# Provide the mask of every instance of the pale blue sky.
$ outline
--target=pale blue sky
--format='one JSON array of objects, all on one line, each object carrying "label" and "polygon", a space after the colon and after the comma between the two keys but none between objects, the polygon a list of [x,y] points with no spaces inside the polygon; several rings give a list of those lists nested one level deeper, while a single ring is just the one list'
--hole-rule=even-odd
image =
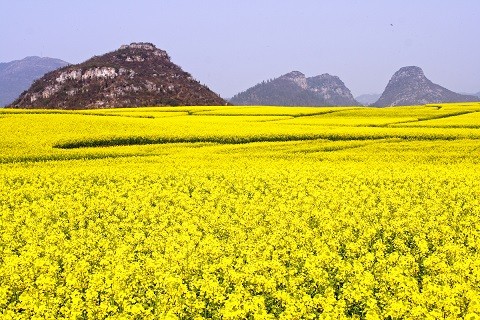
[{"label": "pale blue sky", "polygon": [[480,0],[328,0],[244,0],[240,1],[216,0],[138,0],[134,1],[116,0],[0,0],[0,63],[34,55],[56,57],[75,64],[94,56],[115,50],[123,44],[142,41],[151,42],[168,52],[174,62],[224,97],[229,97],[263,80],[276,77],[293,70],[298,70],[309,76],[328,73],[339,76],[355,95],[366,93],[381,93],[394,72],[404,65],[419,65],[432,81],[455,91],[480,92]]}]

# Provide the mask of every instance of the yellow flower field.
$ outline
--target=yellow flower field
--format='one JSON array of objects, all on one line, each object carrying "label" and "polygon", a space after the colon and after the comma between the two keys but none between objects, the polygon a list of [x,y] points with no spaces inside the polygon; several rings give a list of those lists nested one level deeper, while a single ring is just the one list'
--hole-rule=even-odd
[{"label": "yellow flower field", "polygon": [[480,319],[480,103],[378,109],[354,107],[323,108],[281,107],[199,107],[120,109],[83,111],[19,110],[0,109],[0,318],[6,319]]}]

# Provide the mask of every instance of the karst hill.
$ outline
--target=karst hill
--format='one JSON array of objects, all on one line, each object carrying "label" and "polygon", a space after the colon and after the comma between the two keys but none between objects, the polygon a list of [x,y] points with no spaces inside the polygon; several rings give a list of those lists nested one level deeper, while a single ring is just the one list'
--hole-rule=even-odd
[{"label": "karst hill", "polygon": [[157,48],[152,43],[133,43],[129,45],[123,45],[117,50],[100,56],[96,56],[80,64],[70,65],[49,73],[38,80],[14,102],[9,106],[15,108],[37,108],[80,109],[107,108],[164,105],[225,105],[226,101],[207,87],[201,84],[188,73],[172,62],[166,52]]}]

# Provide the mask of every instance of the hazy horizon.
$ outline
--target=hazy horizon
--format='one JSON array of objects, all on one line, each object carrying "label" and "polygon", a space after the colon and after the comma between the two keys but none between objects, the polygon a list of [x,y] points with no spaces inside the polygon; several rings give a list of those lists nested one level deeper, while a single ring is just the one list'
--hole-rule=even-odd
[{"label": "hazy horizon", "polygon": [[210,0],[194,3],[187,1],[112,1],[71,3],[55,0],[41,2],[27,0],[5,3],[0,16],[0,29],[9,31],[1,34],[0,62],[18,60],[28,56],[44,56],[61,59],[71,63],[79,63],[91,57],[115,50],[123,44],[134,42],[151,42],[169,53],[173,61],[221,96],[228,98],[262,81],[296,70],[310,76],[326,73],[339,76],[355,96],[382,92],[393,73],[403,66],[415,65],[421,67],[430,80],[456,92],[476,93],[480,91],[480,62],[476,55],[480,46],[474,37],[480,28],[480,2],[469,0],[455,2],[426,0],[421,3],[410,1],[323,1],[297,1],[293,3],[280,3],[270,0],[231,2]]}]

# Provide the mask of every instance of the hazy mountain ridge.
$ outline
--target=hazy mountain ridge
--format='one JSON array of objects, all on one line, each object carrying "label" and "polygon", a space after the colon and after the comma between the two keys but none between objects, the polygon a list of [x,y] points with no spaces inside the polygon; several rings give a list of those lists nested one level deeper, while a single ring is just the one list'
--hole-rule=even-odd
[{"label": "hazy mountain ridge", "polygon": [[[38,78],[45,76],[33,84],[31,88],[14,103],[14,107],[87,108],[94,108],[149,105],[186,105],[225,104],[225,100],[220,98],[218,94],[212,92],[170,61],[168,54],[149,43],[133,43],[101,56],[95,56],[81,64],[71,65],[59,59],[31,57],[0,64],[0,106],[11,103]],[[366,94],[354,98],[350,91],[338,77],[326,74],[307,78],[304,74],[298,71],[293,71],[274,79],[262,82],[232,97],[229,102],[239,105],[331,106],[338,105],[369,105],[379,107],[401,105],[414,105],[430,103],[476,101],[480,101],[480,92],[473,94],[460,94],[442,87],[426,78],[421,67],[410,66],[401,68],[392,77],[382,95]],[[61,72],[57,69],[63,67]]]},{"label": "hazy mountain ridge", "polygon": [[464,95],[456,93],[430,81],[425,75],[421,68],[414,66],[407,66],[400,69],[393,75],[387,86],[381,96],[372,106],[382,107],[387,106],[414,105],[421,105],[431,103],[466,102],[479,101],[479,98],[471,95]]},{"label": "hazy mountain ridge", "polygon": [[354,98],[363,105],[367,106],[374,103],[380,98],[381,94],[377,94],[373,93],[374,94],[363,94],[356,97]]},{"label": "hazy mountain ridge", "polygon": [[152,43],[133,43],[129,45],[123,45],[119,49],[100,56],[95,56],[82,63],[65,67],[47,74],[32,85],[28,91],[23,93],[11,106],[17,108],[45,108],[78,109],[128,107],[155,105],[223,105],[227,103],[220,96],[195,80],[192,76],[170,61],[170,58],[166,52],[157,48]]},{"label": "hazy mountain ridge", "polygon": [[230,101],[233,105],[270,105],[293,106],[322,106],[345,105],[359,105],[359,102],[354,99],[350,91],[338,77],[330,75],[326,73],[321,75],[308,78],[302,73],[298,71],[293,71],[272,80],[262,82],[242,92],[235,95]]},{"label": "hazy mountain ridge", "polygon": [[16,60],[4,63],[0,63],[0,106],[8,105],[14,101],[21,93],[29,88],[35,80],[49,72],[68,65],[68,63],[62,60],[53,58],[43,57],[31,56],[20,60]]}]

